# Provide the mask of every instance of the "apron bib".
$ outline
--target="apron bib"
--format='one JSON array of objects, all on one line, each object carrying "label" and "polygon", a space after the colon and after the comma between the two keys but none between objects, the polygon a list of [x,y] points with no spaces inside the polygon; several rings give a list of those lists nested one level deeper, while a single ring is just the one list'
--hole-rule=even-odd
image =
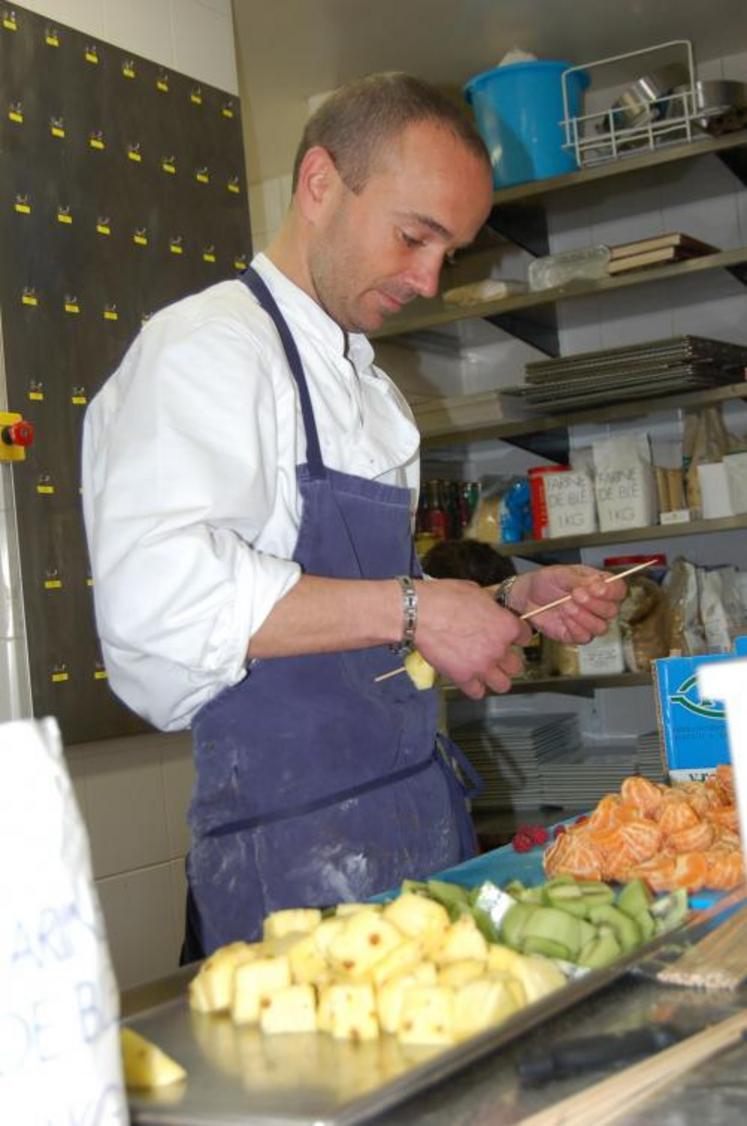
[{"label": "apron bib", "polygon": [[[277,909],[361,900],[398,885],[404,877],[420,878],[473,856],[477,844],[456,768],[477,787],[479,780],[459,749],[436,733],[436,690],[418,691],[405,674],[377,684],[375,678],[402,663],[386,645],[354,651],[257,660],[240,683],[220,693],[197,713],[192,726],[197,783],[189,815],[193,841],[187,867],[190,892],[185,960],[192,960],[230,941],[259,937],[263,916]],[[242,279],[274,321],[298,389],[306,437],[307,461],[296,469],[303,513],[293,558],[306,574],[343,579],[385,579],[420,572],[411,537],[410,491],[332,470],[324,466],[307,384],[293,337],[263,280],[251,267]]]}]

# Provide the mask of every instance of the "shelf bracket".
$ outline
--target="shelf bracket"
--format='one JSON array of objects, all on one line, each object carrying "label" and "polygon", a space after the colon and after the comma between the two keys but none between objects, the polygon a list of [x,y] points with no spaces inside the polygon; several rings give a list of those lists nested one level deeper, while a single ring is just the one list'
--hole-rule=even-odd
[{"label": "shelf bracket", "polygon": [[549,244],[546,215],[542,206],[525,204],[494,206],[487,222],[487,226],[512,242],[526,250],[537,258],[549,254]]},{"label": "shelf bracket", "polygon": [[747,186],[747,148],[743,147],[720,151],[716,154],[719,158],[741,182],[743,185]]},{"label": "shelf bracket", "polygon": [[532,318],[523,313],[497,314],[484,318],[490,323],[551,357],[559,357],[560,351],[556,313],[551,305],[537,307]]},{"label": "shelf bracket", "polygon": [[728,272],[734,276],[739,282],[746,286],[747,286],[747,263],[742,263],[727,268]]}]

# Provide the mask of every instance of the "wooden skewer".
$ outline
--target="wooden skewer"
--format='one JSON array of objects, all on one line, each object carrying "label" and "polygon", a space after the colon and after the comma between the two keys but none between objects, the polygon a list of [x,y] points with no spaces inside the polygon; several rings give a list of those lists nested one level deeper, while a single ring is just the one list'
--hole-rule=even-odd
[{"label": "wooden skewer", "polygon": [[374,678],[374,683],[379,683],[406,671],[405,665],[403,665],[396,668]]},{"label": "wooden skewer", "polygon": [[522,1120],[522,1126],[604,1126],[626,1115],[636,1106],[657,1094],[683,1075],[692,1071],[697,1065],[729,1047],[739,1043],[747,1027],[747,1012],[741,1012],[694,1035],[642,1062],[628,1068],[582,1091]]},{"label": "wooden skewer", "polygon": [[[526,620],[547,610],[568,602],[572,599],[572,594],[568,594],[549,603],[526,612],[520,616],[520,620]],[[618,579],[623,579],[652,565],[656,562],[655,558],[635,565],[618,575],[610,575],[602,581],[607,584]],[[407,671],[403,665],[374,678],[374,683],[379,683]]]}]

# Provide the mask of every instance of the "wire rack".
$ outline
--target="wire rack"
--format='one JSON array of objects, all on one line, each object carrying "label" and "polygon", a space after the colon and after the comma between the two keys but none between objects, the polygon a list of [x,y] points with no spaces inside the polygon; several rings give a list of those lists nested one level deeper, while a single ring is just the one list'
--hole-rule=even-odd
[{"label": "wire rack", "polygon": [[[562,75],[564,117],[561,124],[565,132],[564,148],[574,152],[579,168],[636,155],[668,145],[685,143],[703,137],[703,119],[723,113],[724,107],[697,108],[696,100],[694,55],[691,41],[682,39],[669,41],[646,48],[593,61],[566,69]],[[570,115],[569,108],[568,78],[576,72],[589,72],[649,57],[644,69],[633,69],[630,80],[637,81],[643,75],[657,72],[664,55],[671,66],[672,56],[681,53],[687,80],[676,84],[685,88],[676,93],[667,93],[648,99],[642,96],[637,104],[639,111],[633,121],[625,122],[631,111],[617,105],[590,114]]]}]

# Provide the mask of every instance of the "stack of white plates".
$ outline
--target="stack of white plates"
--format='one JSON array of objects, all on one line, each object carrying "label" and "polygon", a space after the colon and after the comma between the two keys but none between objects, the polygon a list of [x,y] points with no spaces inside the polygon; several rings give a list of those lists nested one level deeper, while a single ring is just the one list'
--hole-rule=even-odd
[{"label": "stack of white plates", "polygon": [[537,714],[517,713],[497,716],[484,724],[469,724],[450,732],[453,738],[473,764],[483,779],[485,791],[472,803],[475,809],[528,809],[537,808],[544,803],[541,760],[544,753],[555,752],[571,756],[580,746],[580,734],[576,714]]}]

